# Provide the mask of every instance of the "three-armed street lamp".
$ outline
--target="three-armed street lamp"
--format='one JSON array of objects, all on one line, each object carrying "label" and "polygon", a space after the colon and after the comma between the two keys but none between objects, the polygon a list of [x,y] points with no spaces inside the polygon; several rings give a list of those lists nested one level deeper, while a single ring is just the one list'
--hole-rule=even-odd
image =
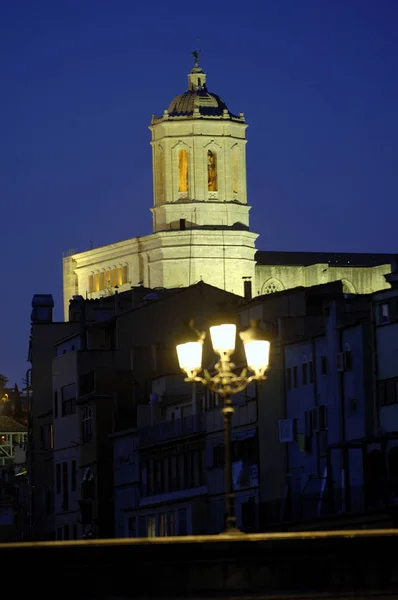
[{"label": "three-armed street lamp", "polygon": [[245,367],[238,376],[234,371],[235,365],[230,359],[235,350],[236,330],[235,318],[220,318],[209,328],[211,340],[214,352],[219,355],[219,359],[214,368],[215,372],[212,376],[207,369],[203,369],[203,376],[197,375],[202,369],[202,355],[203,343],[206,333],[195,330],[193,321],[189,322],[176,348],[180,367],[187,375],[185,381],[192,382],[200,382],[214,392],[220,395],[223,399],[222,413],[224,418],[225,452],[226,515],[226,526],[225,533],[239,533],[236,523],[232,470],[232,454],[231,425],[234,408],[232,404],[232,395],[241,392],[253,381],[258,381],[266,379],[265,372],[269,363],[270,342],[266,338],[265,333],[259,326],[259,321],[251,321],[250,327],[243,331],[239,335],[243,343],[248,367],[254,374],[249,376]]}]

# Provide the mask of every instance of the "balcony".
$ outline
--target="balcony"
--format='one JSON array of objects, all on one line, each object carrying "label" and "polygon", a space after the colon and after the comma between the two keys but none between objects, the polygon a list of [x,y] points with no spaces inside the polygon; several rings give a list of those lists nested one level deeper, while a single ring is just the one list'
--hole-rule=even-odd
[{"label": "balcony", "polygon": [[161,443],[178,438],[200,434],[206,432],[206,424],[205,413],[202,413],[185,417],[173,420],[160,422],[152,426],[139,430],[139,446],[144,447]]}]

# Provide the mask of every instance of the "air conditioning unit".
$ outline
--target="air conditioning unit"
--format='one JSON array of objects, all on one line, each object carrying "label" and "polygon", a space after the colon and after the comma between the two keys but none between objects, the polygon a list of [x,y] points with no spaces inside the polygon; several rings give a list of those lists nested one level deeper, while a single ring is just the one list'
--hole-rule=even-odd
[{"label": "air conditioning unit", "polygon": [[282,443],[290,443],[295,441],[295,419],[280,419],[279,422],[279,441]]}]

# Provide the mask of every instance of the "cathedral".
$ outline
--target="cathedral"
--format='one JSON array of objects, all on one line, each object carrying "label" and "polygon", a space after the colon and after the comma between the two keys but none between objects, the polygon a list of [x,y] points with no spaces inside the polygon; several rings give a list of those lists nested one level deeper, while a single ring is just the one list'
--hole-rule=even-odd
[{"label": "cathedral", "polygon": [[189,286],[201,280],[212,285],[239,295],[244,295],[244,281],[251,281],[253,295],[271,293],[299,286],[310,286],[342,279],[345,293],[368,293],[388,287],[384,275],[390,273],[393,256],[386,254],[362,254],[262,251],[256,249],[257,234],[250,230],[246,183],[246,123],[243,111],[237,115],[231,113],[223,99],[208,89],[206,75],[200,66],[198,53],[194,52],[194,65],[188,76],[188,89],[173,99],[161,116],[153,115],[151,120],[153,184],[153,233],[77,253],[68,253],[63,260],[64,319],[68,319],[69,301],[75,294],[88,298],[97,298],[141,284],[149,288],[172,288]]}]

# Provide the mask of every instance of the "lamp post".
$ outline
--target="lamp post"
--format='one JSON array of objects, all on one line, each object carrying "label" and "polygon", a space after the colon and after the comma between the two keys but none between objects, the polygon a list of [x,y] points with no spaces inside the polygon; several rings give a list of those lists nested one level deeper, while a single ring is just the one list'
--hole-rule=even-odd
[{"label": "lamp post", "polygon": [[[250,321],[250,327],[238,334],[243,342],[248,368],[243,369],[239,375],[235,373],[235,364],[231,361],[231,357],[235,350],[236,333],[237,329],[235,319],[221,317],[216,320],[210,328],[210,336],[214,352],[218,355],[219,359],[214,368],[215,373],[211,375],[207,369],[203,369],[203,375],[198,375],[202,370],[202,356],[203,344],[206,334],[195,329],[193,321],[187,323],[176,348],[180,367],[186,374],[185,382],[199,382],[212,391],[220,395],[223,399],[222,412],[224,419],[225,453],[225,477],[226,515],[225,534],[240,533],[236,525],[235,503],[234,498],[232,470],[232,437],[231,432],[234,409],[231,396],[242,391],[253,381],[266,380],[265,372],[269,363],[270,342],[266,338],[265,333],[259,326],[259,321]],[[254,373],[248,376],[248,369]]]}]

